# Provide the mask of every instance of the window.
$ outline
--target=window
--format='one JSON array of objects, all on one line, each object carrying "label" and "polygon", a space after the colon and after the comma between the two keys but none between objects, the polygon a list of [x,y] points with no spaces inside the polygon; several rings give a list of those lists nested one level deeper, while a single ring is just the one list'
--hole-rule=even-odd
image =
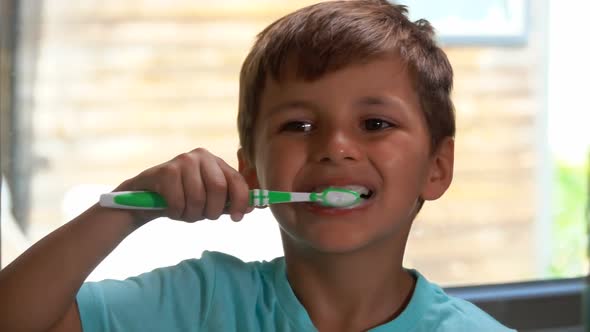
[{"label": "window", "polygon": [[[286,13],[316,1],[142,1],[83,1],[3,1],[0,10],[2,57],[0,112],[2,119],[2,242],[1,261],[3,267],[34,242],[75,216],[123,180],[189,149],[202,145],[235,166],[238,141],[235,127],[239,68],[256,34],[272,21]],[[510,311],[501,301],[525,294],[528,308],[543,295],[548,299],[563,298],[571,308],[579,307],[579,297],[588,268],[586,235],[590,138],[586,126],[590,121],[584,97],[585,78],[590,76],[585,61],[590,58],[588,45],[579,41],[583,33],[575,25],[590,8],[585,2],[529,1],[452,1],[445,11],[462,5],[471,8],[450,19],[431,7],[435,1],[401,1],[427,18],[445,21],[440,38],[456,72],[454,98],[457,110],[456,170],[452,189],[440,200],[426,204],[415,223],[406,252],[406,265],[417,268],[434,281],[500,315]],[[283,254],[276,224],[268,210],[260,210],[237,225],[225,219],[188,224],[159,219],[133,233],[88,278],[124,277],[200,255],[203,250],[221,250],[247,260],[267,260]],[[464,35],[451,24],[461,19],[478,33]],[[563,327],[554,321],[541,325],[522,325],[526,330]],[[506,29],[490,30],[490,25],[481,22],[491,18],[506,25]],[[580,323],[580,315],[562,320],[569,327]]]}]

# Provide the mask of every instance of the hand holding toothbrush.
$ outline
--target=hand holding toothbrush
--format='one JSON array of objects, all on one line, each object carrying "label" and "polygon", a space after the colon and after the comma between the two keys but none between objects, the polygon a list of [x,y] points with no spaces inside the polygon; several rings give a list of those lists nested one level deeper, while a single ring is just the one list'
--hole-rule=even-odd
[{"label": "hand holding toothbrush", "polygon": [[[168,162],[150,169],[127,181],[113,192],[100,195],[100,205],[104,207],[144,211],[135,213],[149,215],[149,211],[165,211],[165,215],[173,219],[192,221],[204,219],[216,219],[223,213],[229,211],[234,221],[238,221],[255,207],[262,207],[272,204],[302,202],[313,202],[323,205],[337,208],[351,206],[361,201],[361,194],[355,191],[342,188],[329,187],[318,193],[272,191],[261,189],[248,190],[248,186],[242,175],[218,158],[203,149],[197,149],[179,156]],[[128,187],[143,188],[142,190],[126,190]],[[246,207],[244,207],[244,197],[247,197]]]},{"label": "hand holding toothbrush", "polygon": [[[157,192],[166,203],[166,207],[162,209],[150,210],[130,210],[137,222],[141,224],[158,217],[166,216],[172,219],[193,222],[204,219],[217,219],[222,213],[229,213],[234,221],[240,221],[244,215],[254,210],[249,205],[249,197],[248,184],[242,175],[220,158],[201,148],[190,151],[177,156],[169,161],[146,170],[138,175],[124,182],[116,188],[114,192],[125,191],[140,191]],[[233,203],[227,208],[225,203],[228,198]]]}]

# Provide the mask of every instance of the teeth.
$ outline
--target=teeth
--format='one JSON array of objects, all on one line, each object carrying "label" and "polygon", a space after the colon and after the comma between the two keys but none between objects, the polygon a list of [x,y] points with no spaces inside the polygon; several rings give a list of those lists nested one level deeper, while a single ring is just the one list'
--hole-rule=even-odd
[{"label": "teeth", "polygon": [[359,185],[347,185],[349,186],[344,186],[343,188],[355,191],[359,193],[360,194],[367,194],[371,191],[369,189],[363,186]]},{"label": "teeth", "polygon": [[367,194],[371,191],[369,189],[361,185],[353,185],[335,186],[331,186],[325,185],[327,186],[321,186],[316,188],[315,190],[316,192],[320,192],[324,190],[329,187],[340,188],[342,188],[355,191],[359,193],[360,194]]}]

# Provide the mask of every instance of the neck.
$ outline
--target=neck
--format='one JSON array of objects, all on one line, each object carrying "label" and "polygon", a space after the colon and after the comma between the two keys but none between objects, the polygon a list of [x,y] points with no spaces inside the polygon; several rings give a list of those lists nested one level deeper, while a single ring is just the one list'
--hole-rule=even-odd
[{"label": "neck", "polygon": [[288,279],[297,297],[305,308],[318,329],[323,326],[330,330],[336,328],[341,331],[343,327],[365,330],[384,323],[399,315],[411,297],[415,280],[402,266],[403,254],[407,236],[407,232],[394,240],[382,241],[368,247],[345,253],[328,253],[293,245],[286,239],[289,235],[283,234]]}]

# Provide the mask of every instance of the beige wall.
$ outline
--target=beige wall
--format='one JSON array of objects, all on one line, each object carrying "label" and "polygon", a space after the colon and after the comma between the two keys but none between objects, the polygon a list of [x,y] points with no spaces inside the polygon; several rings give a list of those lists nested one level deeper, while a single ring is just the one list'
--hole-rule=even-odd
[{"label": "beige wall", "polygon": [[[83,1],[51,0],[44,3],[38,74],[35,89],[37,97],[33,114],[35,154],[48,159],[48,166],[35,174],[32,222],[42,232],[65,222],[58,207],[66,190],[82,183],[116,184],[146,168],[191,148],[204,145],[234,165],[237,142],[235,123],[239,68],[255,36],[264,26],[285,13],[314,1],[230,0],[120,1]],[[455,181],[450,192],[442,200],[427,204],[416,222],[407,251],[407,263],[442,283],[499,282],[533,277],[536,269],[534,252],[535,206],[535,117],[542,106],[541,91],[543,60],[540,56],[543,38],[533,18],[531,39],[527,47],[450,47],[446,49],[456,72],[455,94],[458,126]]]}]

